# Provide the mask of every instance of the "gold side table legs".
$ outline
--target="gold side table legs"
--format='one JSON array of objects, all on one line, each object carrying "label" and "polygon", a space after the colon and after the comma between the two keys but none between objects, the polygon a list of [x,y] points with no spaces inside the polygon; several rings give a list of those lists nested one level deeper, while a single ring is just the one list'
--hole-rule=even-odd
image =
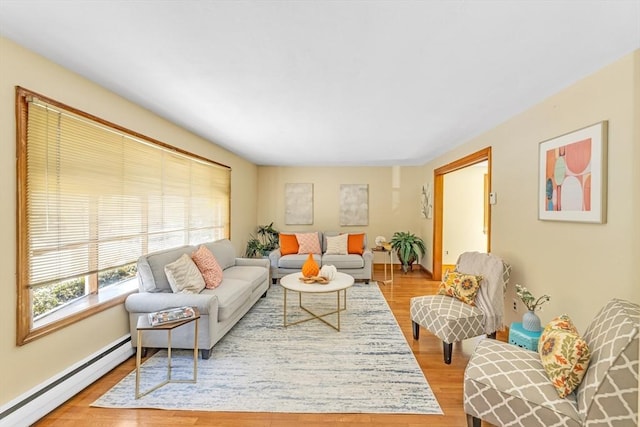
[{"label": "gold side table legs", "polygon": [[[302,304],[302,292],[298,292],[299,300],[299,308],[300,308],[312,316],[293,322],[287,322],[287,288],[284,288],[284,327],[286,327],[306,322],[314,319],[318,319],[334,329],[340,332],[340,313],[346,309],[346,289],[342,289],[335,291],[337,296],[337,306],[336,310],[321,314],[314,313]],[[337,324],[333,324],[323,318],[333,314],[337,314]],[[341,292],[343,292],[344,297],[342,303],[342,308],[341,305]]]},{"label": "gold side table legs", "polygon": [[[166,325],[155,327],[150,327],[140,326],[140,321],[137,331],[136,375],[135,388],[135,398],[138,399],[148,394],[169,383],[197,383],[198,337],[199,316],[198,317],[177,323],[173,325]],[[142,332],[145,330],[152,330],[154,329],[161,329],[166,330],[168,334],[167,341],[167,372],[166,379],[153,387],[143,392],[140,392],[140,371],[141,361],[142,339]],[[193,375],[192,379],[176,380],[172,378],[172,368],[171,364],[172,356],[172,329],[190,322],[195,321],[193,357]]]}]

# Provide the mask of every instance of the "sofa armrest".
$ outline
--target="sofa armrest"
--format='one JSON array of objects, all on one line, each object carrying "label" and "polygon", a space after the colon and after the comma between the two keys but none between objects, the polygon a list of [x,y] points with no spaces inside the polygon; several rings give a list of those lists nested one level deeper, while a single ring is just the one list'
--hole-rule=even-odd
[{"label": "sofa armrest", "polygon": [[236,266],[256,266],[263,267],[269,270],[270,266],[270,262],[269,259],[263,258],[236,258],[235,263]]},{"label": "sofa armrest", "polygon": [[373,251],[370,249],[365,249],[362,255],[365,260],[365,262],[367,261],[372,262],[374,257]]},{"label": "sofa armrest", "polygon": [[185,306],[189,306],[196,307],[201,314],[213,314],[217,319],[218,303],[217,296],[209,294],[185,294],[163,293],[136,293],[128,296],[125,302],[125,307],[128,312],[133,313],[149,313],[167,309]]},{"label": "sofa armrest", "polygon": [[280,249],[275,249],[269,253],[269,260],[272,267],[277,268],[279,263],[279,259],[282,257]]}]

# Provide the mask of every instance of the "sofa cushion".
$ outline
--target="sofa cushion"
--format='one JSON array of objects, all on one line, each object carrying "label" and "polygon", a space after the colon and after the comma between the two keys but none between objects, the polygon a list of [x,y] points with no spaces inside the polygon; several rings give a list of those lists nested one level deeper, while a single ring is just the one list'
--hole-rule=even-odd
[{"label": "sofa cushion", "polygon": [[362,256],[353,254],[343,255],[336,255],[326,254],[322,256],[322,265],[334,265],[338,270],[353,269],[360,269],[364,267],[364,260]]},{"label": "sofa cushion", "polygon": [[215,257],[207,247],[202,244],[196,251],[192,253],[191,257],[201,273],[205,282],[205,287],[211,289],[217,287],[221,283],[223,276],[222,270]]},{"label": "sofa cushion", "polygon": [[233,266],[224,271],[224,278],[240,280],[244,280],[250,282],[252,291],[258,288],[264,281],[268,280],[269,272],[267,268],[256,266]]},{"label": "sofa cushion", "polygon": [[138,260],[138,269],[137,273],[139,282],[139,290],[142,292],[173,292],[170,285],[164,270],[165,265],[175,261],[183,254],[190,254],[197,248],[193,246],[182,246],[182,247],[163,250],[142,256]]},{"label": "sofa cushion", "polygon": [[353,254],[362,255],[364,250],[364,237],[365,237],[364,233],[356,233],[358,234],[348,233],[348,253]]},{"label": "sofa cushion", "polygon": [[[308,258],[308,254],[293,254],[281,257],[278,261],[278,268],[290,269],[294,269],[301,270],[304,263]],[[321,256],[314,254],[313,257],[316,262],[320,265],[321,263]]]},{"label": "sofa cushion", "polygon": [[216,295],[218,302],[218,322],[224,321],[234,315],[239,308],[249,300],[252,292],[252,285],[251,281],[230,278],[226,277],[226,273],[221,285],[214,289],[206,289],[201,292],[204,294],[211,294]]},{"label": "sofa cushion", "polygon": [[205,282],[199,269],[188,254],[182,254],[178,260],[168,264],[164,268],[164,270],[170,285],[174,293],[190,293],[197,294],[205,288]]},{"label": "sofa cushion", "polygon": [[336,236],[326,236],[326,243],[327,241],[325,255],[344,255],[348,254],[348,244],[349,234],[343,234]]},{"label": "sofa cushion", "polygon": [[578,335],[577,330],[568,315],[562,315],[549,323],[545,328],[539,340],[538,349],[543,367],[561,399],[573,392],[581,382],[589,365],[590,351],[586,342]]},{"label": "sofa cushion", "polygon": [[311,233],[296,233],[296,237],[298,242],[299,247],[298,252],[300,254],[310,254],[308,253],[317,254],[321,254],[321,250],[320,245],[319,236],[317,232],[313,232]]},{"label": "sofa cushion", "polygon": [[222,239],[217,241],[204,244],[211,252],[215,257],[218,263],[223,270],[235,265],[235,257],[236,259],[235,249],[232,243],[227,239]]},{"label": "sofa cushion", "polygon": [[279,244],[281,255],[297,254],[299,249],[298,241],[295,234],[291,234],[279,233]]}]

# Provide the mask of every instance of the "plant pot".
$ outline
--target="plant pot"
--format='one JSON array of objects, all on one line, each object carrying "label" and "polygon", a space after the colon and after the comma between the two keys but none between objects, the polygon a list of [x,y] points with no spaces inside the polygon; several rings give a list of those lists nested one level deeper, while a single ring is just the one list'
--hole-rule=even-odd
[{"label": "plant pot", "polygon": [[522,320],[522,324],[524,329],[532,332],[538,332],[542,331],[540,318],[538,316],[534,311],[527,311],[523,316]]}]

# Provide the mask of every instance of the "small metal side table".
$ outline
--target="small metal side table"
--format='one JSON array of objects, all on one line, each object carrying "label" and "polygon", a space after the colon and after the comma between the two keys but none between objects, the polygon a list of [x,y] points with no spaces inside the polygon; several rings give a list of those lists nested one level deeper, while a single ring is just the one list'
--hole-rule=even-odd
[{"label": "small metal side table", "polygon": [[[138,399],[159,388],[169,383],[197,383],[197,377],[198,339],[198,330],[200,314],[196,308],[194,308],[195,313],[195,317],[178,321],[155,326],[152,326],[149,321],[147,315],[142,315],[138,316],[137,331],[136,377],[135,388],[135,398]],[[165,380],[146,391],[140,393],[140,370],[141,360],[142,332],[152,330],[166,330],[168,334],[167,349],[167,376]],[[193,379],[175,380],[171,378],[171,354],[172,350],[171,339],[172,330],[184,325],[195,321],[193,360]]]},{"label": "small metal side table", "polygon": [[515,322],[510,325],[509,336],[509,343],[529,350],[537,352],[538,350],[538,342],[541,335],[542,331],[534,332],[524,329],[521,322]]},{"label": "small metal side table", "polygon": [[[384,267],[384,280],[381,282],[385,285],[389,284],[393,285],[393,252],[390,246],[382,246],[378,247],[375,247],[371,250],[374,252],[380,252],[388,254],[388,257],[385,258]],[[390,275],[390,279],[387,278],[387,262],[389,265]]]}]

